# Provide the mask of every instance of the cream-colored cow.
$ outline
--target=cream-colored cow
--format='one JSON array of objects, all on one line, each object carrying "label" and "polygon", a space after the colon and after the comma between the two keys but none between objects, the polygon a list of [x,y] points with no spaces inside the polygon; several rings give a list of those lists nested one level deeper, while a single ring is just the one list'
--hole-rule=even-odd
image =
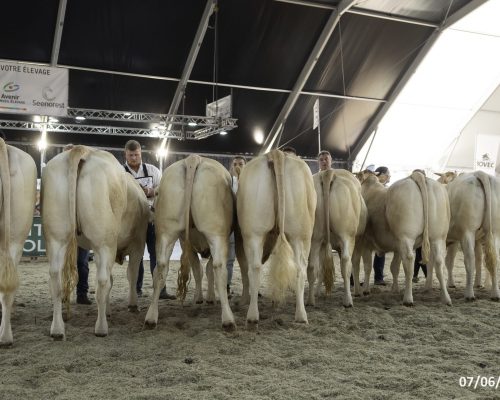
[{"label": "cream-colored cow", "polygon": [[31,227],[35,205],[37,169],[33,160],[27,153],[8,145],[0,137],[0,299],[2,306],[2,317],[0,327],[0,346],[10,346],[13,342],[11,323],[11,314],[15,293],[19,285],[17,269],[23,250],[23,246]]},{"label": "cream-colored cow", "polygon": [[[196,284],[195,301],[202,302],[201,287],[202,270],[198,263],[192,261],[193,251],[204,253],[208,248],[212,257],[216,288],[219,294],[222,310],[222,325],[225,330],[235,330],[235,322],[227,297],[227,271],[226,267],[229,236],[232,228],[234,199],[231,187],[231,178],[229,172],[217,161],[195,155],[190,156],[171,165],[164,171],[158,192],[158,196],[155,208],[155,215],[157,266],[154,273],[154,292],[152,302],[148,310],[145,321],[146,327],[156,327],[158,319],[158,302],[160,290],[164,285],[169,269],[169,261],[175,242],[184,232],[182,268],[179,273],[178,290],[181,299],[185,298],[190,271],[190,265],[194,266],[194,273]],[[214,286],[209,281],[209,288]]]},{"label": "cream-colored cow", "polygon": [[[393,277],[393,291],[398,292],[399,261],[403,262],[405,274],[405,291],[403,301],[404,305],[413,305],[412,282],[415,255],[414,249],[422,244],[422,252],[423,262],[435,267],[440,284],[442,301],[446,304],[451,305],[451,300],[447,291],[442,269],[444,262],[446,243],[446,236],[449,228],[450,212],[448,197],[443,186],[437,182],[425,177],[421,172],[413,172],[411,176],[397,181],[390,188],[385,188],[374,175],[368,176],[362,185],[362,192],[368,211],[368,221],[363,239],[357,242],[353,262],[355,285],[359,284],[359,257],[362,253],[366,259],[366,253],[372,250],[380,252],[395,252],[394,259],[391,265],[391,270]],[[372,266],[370,262],[364,262],[365,275],[364,292],[369,292],[369,279]],[[428,274],[428,279],[432,279],[432,274]]]},{"label": "cream-colored cow", "polygon": [[[308,304],[315,305],[315,298],[314,281],[319,278],[315,294],[318,294],[324,277],[327,292],[331,291],[333,262],[331,248],[338,250],[341,261],[341,269],[344,285],[344,307],[352,307],[352,300],[350,286],[350,280],[352,264],[351,260],[354,249],[356,237],[364,232],[367,219],[367,209],[361,194],[361,185],[351,172],[344,170],[339,169],[335,170],[325,170],[313,175],[314,185],[317,196],[317,203],[308,269],[309,295]],[[323,265],[319,265],[322,258],[324,260]],[[320,257],[320,252],[324,254],[324,258]]]},{"label": "cream-colored cow", "polygon": [[[476,283],[480,285],[482,250],[481,246],[484,246],[485,265],[491,277],[492,284],[491,289],[491,299],[498,301],[500,297],[497,279],[497,273],[498,255],[500,243],[500,180],[482,171],[476,171],[471,173],[465,173],[448,180],[447,189],[450,201],[451,219],[447,240],[450,244],[448,248],[447,263],[449,278],[449,285],[454,286],[452,270],[455,256],[457,250],[455,243],[460,242],[464,256],[464,260],[466,271],[466,280],[465,299],[471,301],[475,299],[473,288],[473,275],[476,270]],[[442,174],[440,181],[448,174]]]},{"label": "cream-colored cow", "polygon": [[[316,203],[316,195],[310,170],[306,163],[296,157],[288,157],[280,150],[274,150],[269,153],[255,158],[246,165],[241,174],[237,196],[237,213],[243,241],[244,252],[248,263],[250,302],[247,317],[247,324],[258,324],[259,316],[257,300],[266,242],[272,251],[267,262],[270,269],[270,280],[271,296],[274,300],[283,301],[287,287],[296,287],[296,304],[295,321],[307,323],[307,316],[304,305],[304,289],[307,265],[313,228]],[[242,270],[242,275],[247,272]]]},{"label": "cream-colored cow", "polygon": [[129,309],[137,310],[137,300],[136,285],[139,264],[144,252],[147,224],[150,218],[149,204],[143,191],[135,180],[123,168],[111,153],[84,146],[76,146],[72,149],[61,153],[48,162],[43,172],[42,181],[42,207],[43,227],[50,266],[50,289],[54,308],[50,335],[58,341],[65,337],[65,329],[62,317],[62,301],[66,302],[69,312],[69,297],[77,281],[76,257],[77,243],[81,247],[94,250],[97,269],[97,284],[96,297],[98,309],[98,315],[95,327],[95,336],[105,336],[109,333],[106,315],[110,313],[109,304],[109,295],[112,283],[111,274],[114,261],[123,262],[125,256],[129,255],[129,265],[127,273],[129,282]]}]

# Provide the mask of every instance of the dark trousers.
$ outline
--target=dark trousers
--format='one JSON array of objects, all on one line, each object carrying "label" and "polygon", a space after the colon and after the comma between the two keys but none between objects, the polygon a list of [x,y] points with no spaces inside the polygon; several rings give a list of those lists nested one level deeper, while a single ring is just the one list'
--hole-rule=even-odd
[{"label": "dark trousers", "polygon": [[381,256],[379,256],[375,253],[373,261],[374,277],[374,281],[376,282],[383,281],[383,279],[384,275],[383,275],[385,260],[385,253]]},{"label": "dark trousers", "polygon": [[79,275],[77,286],[77,296],[87,295],[88,290],[88,284],[89,266],[88,267],[89,252],[91,251],[78,247],[77,259],[77,263],[78,277]]},{"label": "dark trousers", "polygon": [[[148,252],[150,256],[150,270],[152,275],[156,265],[156,255],[155,242],[156,238],[155,235],[155,231],[153,223],[148,223],[147,229],[146,240],[146,244]],[[139,272],[138,279],[136,285],[136,289],[138,292],[142,290],[144,271],[143,259],[142,258],[139,267]]]},{"label": "dark trousers", "polygon": [[415,250],[415,252],[414,271],[413,277],[417,277],[418,275],[419,269],[421,268],[426,278],[427,276],[427,269],[426,265],[421,263],[422,260],[421,247],[420,247]]}]

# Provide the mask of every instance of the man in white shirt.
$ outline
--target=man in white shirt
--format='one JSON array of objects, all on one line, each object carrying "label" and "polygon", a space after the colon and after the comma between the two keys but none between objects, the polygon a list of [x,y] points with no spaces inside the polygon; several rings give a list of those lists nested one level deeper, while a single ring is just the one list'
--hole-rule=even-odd
[{"label": "man in white shirt", "polygon": [[318,157],[318,166],[320,171],[322,171],[332,169],[332,158],[330,152],[326,150],[323,150],[319,152]]},{"label": "man in white shirt", "polygon": [[[141,145],[135,140],[129,140],[125,146],[125,156],[126,162],[123,168],[135,178],[142,188],[151,206],[153,205],[155,193],[155,189],[159,186],[161,178],[161,172],[153,165],[142,162]],[[155,234],[154,223],[149,223],[147,228],[146,243],[147,249],[150,256],[150,270],[152,275],[156,265]],[[142,296],[142,288],[144,272],[143,260],[141,260],[136,288],[138,296]],[[175,299],[175,295],[169,295],[164,287],[160,294],[160,299]]]}]

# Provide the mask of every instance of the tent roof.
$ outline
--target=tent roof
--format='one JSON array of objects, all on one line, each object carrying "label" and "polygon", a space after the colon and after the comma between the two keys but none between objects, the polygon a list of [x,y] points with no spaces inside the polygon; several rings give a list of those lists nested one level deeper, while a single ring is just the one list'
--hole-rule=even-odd
[{"label": "tent roof", "polygon": [[[175,141],[170,148],[181,151],[231,153],[257,153],[262,149],[253,139],[253,129],[258,126],[267,134],[272,130],[299,78],[335,7],[351,6],[341,17],[332,34],[326,39],[324,49],[304,81],[296,103],[291,108],[279,141],[295,147],[302,156],[315,157],[318,149],[316,135],[312,129],[312,110],[314,102],[319,95],[320,105],[322,147],[331,151],[335,158],[345,160],[352,159],[383,113],[422,56],[422,50],[443,23],[460,17],[484,2],[471,0],[403,0],[396,2],[390,0],[334,1],[219,0],[216,8],[217,26],[215,30],[215,14],[210,17],[209,24],[186,87],[185,98],[178,112],[188,115],[204,115],[206,103],[233,93],[233,117],[238,119],[238,127],[225,136],[216,135],[200,141]],[[197,0],[153,0],[140,2],[109,0],[66,1],[63,30],[57,29],[59,0],[28,1],[4,4],[4,20],[0,27],[0,36],[9,39],[0,41],[0,59],[56,65],[70,68],[69,107],[77,108],[168,113],[207,3]],[[113,146],[122,146],[127,137],[64,134],[51,134],[51,141]],[[33,132],[7,131],[8,139],[34,141]],[[143,138],[142,143],[151,148],[158,146],[158,138]],[[217,52],[214,51],[215,33],[217,33]],[[60,33],[60,47],[54,46]],[[214,59],[217,73],[214,79]]]}]

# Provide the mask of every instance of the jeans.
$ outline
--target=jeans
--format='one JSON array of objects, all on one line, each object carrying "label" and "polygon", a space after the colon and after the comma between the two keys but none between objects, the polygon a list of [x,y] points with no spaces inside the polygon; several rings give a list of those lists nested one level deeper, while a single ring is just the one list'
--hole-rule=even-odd
[{"label": "jeans", "polygon": [[377,282],[383,281],[383,279],[384,275],[383,275],[385,260],[385,254],[381,255],[383,256],[379,256],[375,253],[373,261],[374,277],[374,281]]},{"label": "jeans", "polygon": [[417,277],[418,275],[419,269],[421,268],[423,272],[425,277],[427,277],[427,267],[425,264],[421,264],[422,258],[421,252],[422,248],[420,247],[415,250],[416,257],[415,255],[414,268],[414,272],[413,277]]},{"label": "jeans", "polygon": [[78,247],[77,260],[78,279],[77,288],[77,296],[86,295],[89,289],[88,285],[89,265],[88,267],[89,252],[91,251]]},{"label": "jeans", "polygon": [[[148,223],[147,229],[146,240],[146,244],[148,252],[150,256],[150,270],[152,275],[156,265],[156,258],[155,239],[156,241],[155,233],[155,229],[153,223]],[[143,259],[142,258],[139,266],[139,270],[138,279],[136,284],[136,288],[137,292],[141,291],[143,283],[144,271]]]},{"label": "jeans", "polygon": [[233,274],[233,270],[235,258],[235,240],[234,231],[230,236],[228,252],[227,266],[227,286],[230,286],[231,284]]}]

